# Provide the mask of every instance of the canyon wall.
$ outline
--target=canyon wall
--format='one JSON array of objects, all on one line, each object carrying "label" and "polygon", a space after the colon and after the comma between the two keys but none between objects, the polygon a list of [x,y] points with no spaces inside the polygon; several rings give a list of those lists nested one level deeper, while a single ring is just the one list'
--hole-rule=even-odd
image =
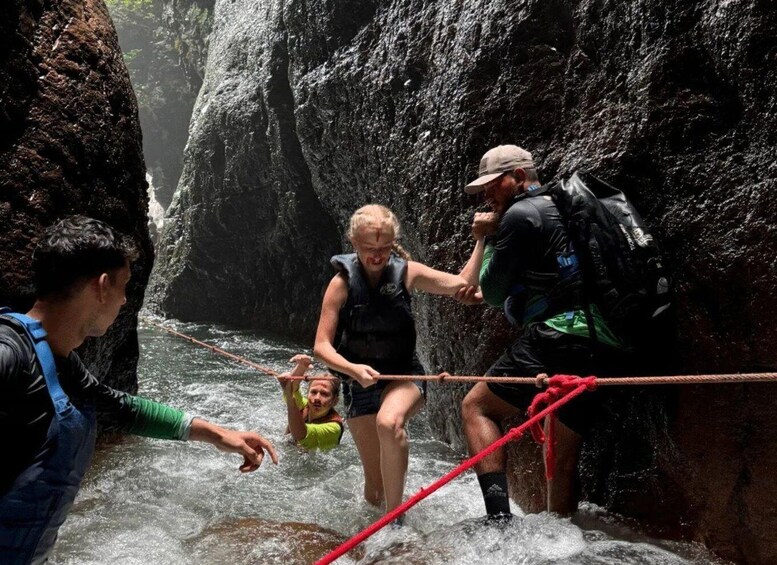
[{"label": "canyon wall", "polygon": [[[417,259],[440,269],[459,270],[471,250],[468,226],[477,203],[461,191],[485,150],[499,143],[516,143],[534,152],[543,182],[586,168],[622,188],[638,207],[661,242],[675,285],[676,336],[660,364],[680,373],[745,371],[777,367],[773,326],[777,272],[775,121],[777,113],[777,17],[769,0],[648,0],[398,1],[383,3],[366,0],[216,1],[204,81],[193,114],[181,179],[168,214],[153,283],[153,303],[165,314],[184,319],[224,322],[309,338],[315,326],[322,289],[331,275],[327,257],[347,247],[343,234],[349,214],[362,203],[377,202],[390,206],[404,223],[404,245]],[[664,532],[702,541],[728,559],[770,564],[777,559],[773,505],[777,492],[769,473],[777,463],[777,435],[769,421],[777,396],[773,385],[722,385],[622,392],[606,403],[605,421],[586,445],[581,468],[585,497]],[[419,350],[429,370],[471,374],[485,370],[514,335],[498,311],[462,306],[441,298],[418,297]],[[428,409],[439,437],[460,444],[459,402],[464,390],[445,385],[431,388]],[[529,509],[537,506],[537,449],[524,443],[512,451],[513,496]]]}]

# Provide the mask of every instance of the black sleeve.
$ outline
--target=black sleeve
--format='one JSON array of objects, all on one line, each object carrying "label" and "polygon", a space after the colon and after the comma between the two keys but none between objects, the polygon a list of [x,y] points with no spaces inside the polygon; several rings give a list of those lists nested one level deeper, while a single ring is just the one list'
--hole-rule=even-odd
[{"label": "black sleeve", "polygon": [[74,403],[78,405],[89,405],[94,406],[101,428],[106,431],[128,431],[131,427],[135,417],[130,401],[131,395],[127,393],[117,390],[99,382],[95,376],[87,369],[77,354],[71,353],[66,363],[58,367],[63,388]]},{"label": "black sleeve", "polygon": [[19,382],[19,374],[22,364],[17,340],[6,332],[0,329],[0,418],[7,414],[7,404],[12,399],[14,391],[18,390]]},{"label": "black sleeve", "polygon": [[77,355],[73,353],[68,360],[72,373],[70,381],[76,383],[73,393],[66,390],[72,399],[78,395],[83,395],[84,403],[92,403],[96,410],[98,420],[103,430],[125,432],[148,437],[164,439],[179,439],[187,435],[189,418],[181,411],[166,405],[114,389],[98,381],[88,370]]},{"label": "black sleeve", "polygon": [[52,404],[42,375],[32,369],[35,367],[35,359],[22,339],[12,328],[0,323],[0,431],[0,453],[4,453],[3,462],[0,466],[0,494],[8,490],[17,476],[25,469],[40,451],[45,443],[53,411]]}]

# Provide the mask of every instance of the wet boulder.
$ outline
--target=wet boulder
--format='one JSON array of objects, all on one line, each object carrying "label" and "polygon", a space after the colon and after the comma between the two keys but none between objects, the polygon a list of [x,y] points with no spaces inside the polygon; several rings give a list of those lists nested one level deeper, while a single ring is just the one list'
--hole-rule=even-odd
[{"label": "wet boulder", "polygon": [[55,3],[17,0],[1,3],[0,12],[1,59],[0,135],[0,302],[23,310],[33,302],[29,270],[31,254],[41,229],[67,214],[84,214],[107,222],[117,229],[134,237],[141,250],[128,290],[128,304],[105,337],[85,343],[82,351],[85,361],[95,374],[128,391],[137,389],[135,373],[138,351],[135,327],[153,257],[146,224],[147,198],[136,103],[110,18],[102,0],[62,0]]},{"label": "wet boulder", "polygon": [[[249,565],[258,565],[271,562],[312,563],[334,550],[348,540],[336,532],[311,524],[295,522],[274,522],[258,518],[227,519],[210,525],[196,536],[186,540],[192,551],[192,556],[202,562],[219,563],[237,562]],[[357,548],[345,555],[357,559],[363,558],[363,549]],[[278,543],[279,539],[285,540],[283,544]],[[250,552],[246,552],[247,547],[251,548]]]},{"label": "wet boulder", "polygon": [[[276,7],[253,2],[219,3],[215,11],[205,79],[194,109],[181,179],[166,217],[149,300],[164,313],[185,320],[208,320],[238,326],[261,327],[276,332],[311,338],[324,286],[333,274],[327,258],[340,250],[340,238],[331,214],[313,187],[296,122],[296,109],[289,77],[292,69],[282,14]],[[350,187],[340,187],[345,195]]]}]

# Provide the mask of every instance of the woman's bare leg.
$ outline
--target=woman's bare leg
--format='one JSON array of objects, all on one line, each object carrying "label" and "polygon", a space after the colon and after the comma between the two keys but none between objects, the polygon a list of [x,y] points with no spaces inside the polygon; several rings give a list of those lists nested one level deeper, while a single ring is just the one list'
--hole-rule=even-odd
[{"label": "woman's bare leg", "polygon": [[409,451],[405,423],[422,408],[424,401],[423,397],[417,386],[411,382],[394,382],[388,385],[383,395],[381,406],[376,418],[377,434],[379,439],[380,455],[380,468],[386,501],[386,512],[390,511],[402,503],[408,465],[408,455]]},{"label": "woman's bare leg", "polygon": [[348,419],[348,426],[357,448],[363,467],[365,481],[364,486],[364,497],[367,502],[379,507],[384,500],[384,489],[381,474],[381,456],[380,445],[376,423],[376,413]]}]

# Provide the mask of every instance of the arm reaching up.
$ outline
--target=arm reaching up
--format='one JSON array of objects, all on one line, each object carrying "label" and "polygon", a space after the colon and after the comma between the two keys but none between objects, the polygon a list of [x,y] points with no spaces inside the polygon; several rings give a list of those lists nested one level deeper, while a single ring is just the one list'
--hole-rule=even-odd
[{"label": "arm reaching up", "polygon": [[299,389],[299,381],[286,379],[287,376],[303,376],[307,370],[312,364],[313,360],[310,356],[303,354],[297,354],[290,359],[290,363],[294,361],[295,365],[290,373],[284,373],[276,378],[287,396],[290,396]]},{"label": "arm reaching up", "polygon": [[[284,391],[284,399],[286,403],[287,413],[287,418],[289,431],[296,442],[303,440],[308,435],[301,409],[305,406],[299,390],[299,380],[285,380],[283,374],[279,379],[283,385]],[[309,355],[299,354],[289,359],[296,364],[289,375],[291,376],[303,376],[312,363],[312,359]]]}]

